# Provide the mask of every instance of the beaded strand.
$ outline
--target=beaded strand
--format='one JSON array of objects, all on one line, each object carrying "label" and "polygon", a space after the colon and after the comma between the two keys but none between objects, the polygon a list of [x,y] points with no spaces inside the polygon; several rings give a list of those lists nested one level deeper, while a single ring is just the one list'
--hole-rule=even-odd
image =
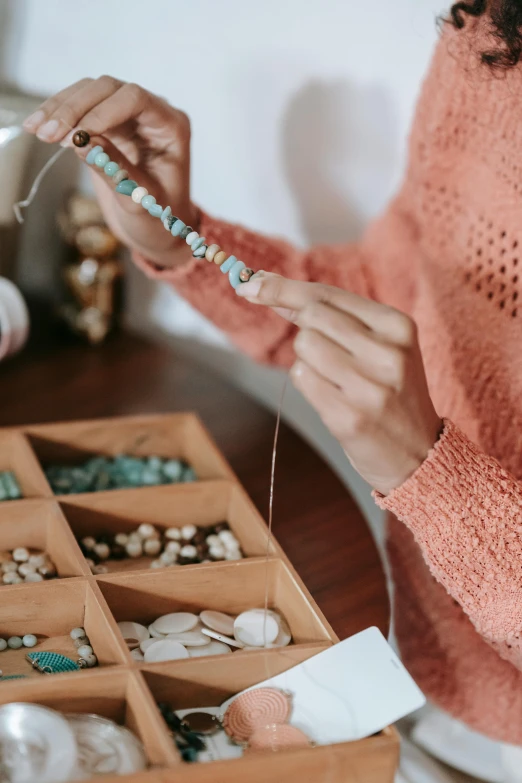
[{"label": "beaded strand", "polygon": [[[134,202],[141,205],[153,217],[160,219],[165,229],[170,232],[173,237],[178,237],[186,242],[191,249],[194,258],[203,258],[219,267],[223,274],[228,274],[230,284],[235,289],[242,283],[247,282],[255,272],[233,255],[229,255],[216,244],[206,244],[206,239],[191,227],[186,225],[181,219],[172,214],[171,206],[164,207],[156,203],[155,197],[149,194],[146,188],[139,186],[137,182],[129,178],[128,172],[120,167],[116,162],[110,160],[109,156],[100,145],[96,145],[89,152],[86,159],[87,164],[95,166],[103,170],[106,175],[112,179],[117,193],[131,197]],[[79,130],[73,135],[73,142],[76,147],[84,147],[90,142],[90,136],[87,131]]]}]

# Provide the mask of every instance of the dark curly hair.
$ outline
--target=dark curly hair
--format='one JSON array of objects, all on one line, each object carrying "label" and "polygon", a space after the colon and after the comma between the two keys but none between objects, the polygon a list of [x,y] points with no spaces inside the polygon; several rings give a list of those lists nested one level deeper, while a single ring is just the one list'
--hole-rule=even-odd
[{"label": "dark curly hair", "polygon": [[451,7],[449,20],[457,29],[462,29],[466,23],[466,16],[480,17],[488,13],[491,23],[491,32],[498,42],[498,46],[482,52],[480,56],[483,63],[494,69],[504,69],[516,66],[522,58],[522,0],[471,0],[467,2],[457,2]]}]

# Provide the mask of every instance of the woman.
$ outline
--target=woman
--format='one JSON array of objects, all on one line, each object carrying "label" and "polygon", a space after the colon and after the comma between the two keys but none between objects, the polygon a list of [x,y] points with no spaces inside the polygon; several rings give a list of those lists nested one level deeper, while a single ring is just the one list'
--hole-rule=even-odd
[{"label": "woman", "polygon": [[386,212],[356,245],[321,247],[304,252],[212,218],[191,204],[189,185],[189,121],[183,113],[140,88],[107,77],[81,81],[45,102],[25,125],[43,141],[71,144],[70,128],[85,128],[128,173],[210,242],[217,243],[255,269],[271,270],[240,286],[235,297],[213,264],[191,258],[185,243],[175,239],[128,197],[116,195],[105,177],[94,177],[107,221],[149,276],[169,282],[255,359],[292,367],[293,380],[341,443],[352,464],[374,488],[377,504],[390,511],[389,549],[396,586],[396,628],[404,662],[432,702],[448,714],[492,740],[499,759],[499,780],[522,780],[522,747],[522,719],[522,308],[519,303],[522,263],[522,114],[520,60],[522,48],[522,0],[479,0],[454,5],[425,84],[411,137],[409,167],[402,188]]}]

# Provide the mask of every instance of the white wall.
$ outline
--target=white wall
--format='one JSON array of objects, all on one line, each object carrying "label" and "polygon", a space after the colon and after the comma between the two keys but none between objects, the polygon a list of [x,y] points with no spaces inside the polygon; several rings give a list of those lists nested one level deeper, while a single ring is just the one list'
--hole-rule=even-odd
[{"label": "white wall", "polygon": [[[398,182],[404,165],[405,144],[415,98],[436,37],[435,17],[443,8],[444,0],[262,0],[153,0],[92,0],[80,4],[64,0],[0,0],[0,22],[5,40],[0,57],[5,75],[27,90],[51,93],[82,77],[108,73],[143,85],[186,110],[193,120],[193,186],[195,199],[209,211],[265,232],[283,235],[302,245],[357,237],[365,223],[382,209]],[[156,288],[131,274],[130,319],[145,328],[154,327],[165,333],[183,332],[223,343],[221,338],[170,291]],[[275,379],[233,355],[226,366],[236,381],[273,403]],[[299,409],[300,425],[347,473],[332,445],[307,411]],[[42,247],[40,234],[26,247]],[[363,503],[371,508],[363,491]]]}]

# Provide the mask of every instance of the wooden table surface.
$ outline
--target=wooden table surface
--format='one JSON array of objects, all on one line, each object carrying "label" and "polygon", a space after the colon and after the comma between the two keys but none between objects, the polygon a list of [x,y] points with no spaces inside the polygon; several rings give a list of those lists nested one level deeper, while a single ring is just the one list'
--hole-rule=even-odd
[{"label": "wooden table surface", "polygon": [[[130,414],[193,410],[199,414],[262,514],[267,519],[270,465],[275,417],[216,374],[168,348],[125,333],[116,334],[102,347],[92,348],[70,340],[48,339],[37,325],[30,346],[20,355],[0,365],[0,426],[7,426]],[[389,604],[382,567],[374,544],[362,515],[344,486],[322,459],[297,435],[283,423],[281,427],[275,485],[274,533],[337,633],[342,638],[374,624],[387,634],[389,620]]]}]

